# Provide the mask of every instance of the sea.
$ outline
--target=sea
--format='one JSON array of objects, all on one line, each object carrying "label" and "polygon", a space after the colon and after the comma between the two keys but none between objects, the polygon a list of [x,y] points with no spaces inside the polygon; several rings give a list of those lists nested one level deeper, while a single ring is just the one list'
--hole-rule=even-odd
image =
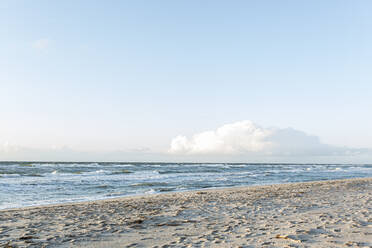
[{"label": "sea", "polygon": [[277,184],[285,183],[367,177],[372,177],[372,164],[283,164],[275,163],[271,164],[261,163],[132,163],[126,162],[120,163],[102,162],[0,162],[0,209],[4,209],[72,202],[78,202],[137,195],[158,194],[169,192],[173,192],[243,186]]}]

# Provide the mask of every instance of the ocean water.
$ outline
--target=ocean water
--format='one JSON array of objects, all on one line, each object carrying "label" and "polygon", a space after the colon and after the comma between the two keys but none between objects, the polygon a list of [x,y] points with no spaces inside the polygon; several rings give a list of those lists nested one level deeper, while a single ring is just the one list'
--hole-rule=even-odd
[{"label": "ocean water", "polygon": [[14,208],[27,206],[44,205],[58,203],[86,201],[133,195],[153,194],[157,193],[196,190],[210,188],[273,184],[295,182],[352,178],[359,177],[372,177],[372,165],[364,164],[252,164],[241,163],[237,164],[221,163],[214,164],[192,163],[53,163],[0,162],[0,209]]}]

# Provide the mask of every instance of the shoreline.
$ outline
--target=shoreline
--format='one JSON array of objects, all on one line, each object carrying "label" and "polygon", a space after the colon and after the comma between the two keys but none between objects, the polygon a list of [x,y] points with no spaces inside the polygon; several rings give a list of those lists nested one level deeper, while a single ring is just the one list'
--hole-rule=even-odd
[{"label": "shoreline", "polygon": [[250,185],[242,186],[220,187],[214,187],[202,189],[189,190],[181,191],[159,192],[151,194],[142,194],[134,195],[118,196],[108,198],[91,200],[74,201],[70,202],[54,203],[38,205],[34,205],[21,207],[15,207],[0,209],[0,213],[3,211],[11,211],[13,210],[18,211],[22,211],[30,209],[41,208],[56,207],[66,205],[72,205],[87,204],[97,202],[106,202],[129,199],[133,199],[147,197],[154,197],[160,195],[178,194],[189,193],[203,192],[214,191],[221,191],[239,189],[252,189],[258,187],[268,187],[282,185],[284,186],[296,184],[316,183],[329,182],[335,182],[349,180],[353,180],[372,179],[372,177],[359,177],[357,178],[335,179],[329,179],[312,181],[296,182],[278,183],[270,184]]},{"label": "shoreline", "polygon": [[128,196],[100,200],[5,209],[0,210],[0,246],[27,247],[154,247],[253,247],[260,246],[275,247],[289,245],[293,247],[370,247],[372,234],[369,230],[372,225],[371,210],[372,178],[355,178],[351,179],[330,180],[253,186],[243,186],[197,190],[180,192],[167,192],[159,194]]}]

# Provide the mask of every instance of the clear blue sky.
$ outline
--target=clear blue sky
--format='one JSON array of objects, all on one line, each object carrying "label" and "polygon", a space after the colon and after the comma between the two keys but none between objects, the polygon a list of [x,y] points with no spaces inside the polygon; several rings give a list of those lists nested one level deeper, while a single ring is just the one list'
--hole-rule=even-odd
[{"label": "clear blue sky", "polygon": [[[246,120],[250,120],[265,128],[291,128],[319,137],[322,144],[372,149],[372,1],[366,1],[158,1],[9,1],[0,1],[0,144],[3,148],[0,159],[29,159],[15,150],[30,149],[44,150],[66,147],[74,151],[98,152],[145,150],[155,154],[167,152],[173,139],[179,135],[191,136],[208,130],[214,130],[225,124]],[[45,160],[41,152],[34,159]],[[82,155],[73,159],[90,160]],[[58,159],[72,159],[67,155]],[[124,156],[116,159],[125,160]]]}]

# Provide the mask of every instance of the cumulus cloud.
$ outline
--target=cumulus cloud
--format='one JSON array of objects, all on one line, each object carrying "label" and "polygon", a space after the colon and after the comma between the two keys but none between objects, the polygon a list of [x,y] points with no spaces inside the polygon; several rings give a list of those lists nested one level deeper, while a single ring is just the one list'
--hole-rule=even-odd
[{"label": "cumulus cloud", "polygon": [[171,143],[170,152],[175,153],[202,154],[216,153],[229,154],[234,154],[244,152],[255,152],[262,151],[273,144],[265,139],[271,134],[271,130],[261,128],[249,121],[243,121],[225,125],[217,129],[218,130],[207,131],[196,134],[190,139],[184,136],[178,136],[173,139]]},{"label": "cumulus cloud", "polygon": [[40,148],[27,147],[0,141],[0,161],[11,161],[15,160],[32,161],[134,161],[141,162],[148,161],[177,162],[259,162],[332,163],[372,163],[372,150],[367,148],[361,149],[334,146],[322,143],[318,137],[292,128],[268,128],[262,127],[250,121],[241,121],[224,125],[218,128],[198,133],[189,137],[179,135],[172,140],[169,149],[155,150],[145,147],[111,150],[78,150],[64,146],[56,146]]},{"label": "cumulus cloud", "polygon": [[359,149],[352,149],[333,146],[321,143],[318,137],[304,133],[304,132],[290,128],[263,128],[250,121],[247,120],[224,125],[216,129],[195,134],[192,137],[180,136],[175,137],[171,142],[169,152],[173,154],[192,155],[239,155],[246,154],[272,156],[294,156],[303,155],[307,156],[338,155],[343,155],[364,152]]},{"label": "cumulus cloud", "polygon": [[50,45],[50,43],[51,43],[49,39],[45,38],[41,39],[40,39],[33,42],[32,45],[33,48],[39,50],[43,50],[47,49]]}]

